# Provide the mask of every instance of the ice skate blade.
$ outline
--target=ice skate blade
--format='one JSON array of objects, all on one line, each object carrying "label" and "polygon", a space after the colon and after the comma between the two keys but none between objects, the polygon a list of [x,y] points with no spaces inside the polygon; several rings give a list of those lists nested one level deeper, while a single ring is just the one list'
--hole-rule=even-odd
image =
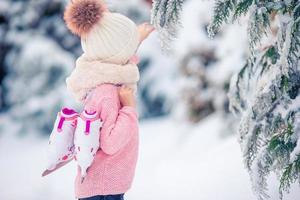
[{"label": "ice skate blade", "polygon": [[55,171],[64,166],[73,160],[74,159],[70,159],[70,160],[63,162],[59,163],[54,169],[50,170],[46,170],[42,173],[42,177],[44,177],[50,174]]}]

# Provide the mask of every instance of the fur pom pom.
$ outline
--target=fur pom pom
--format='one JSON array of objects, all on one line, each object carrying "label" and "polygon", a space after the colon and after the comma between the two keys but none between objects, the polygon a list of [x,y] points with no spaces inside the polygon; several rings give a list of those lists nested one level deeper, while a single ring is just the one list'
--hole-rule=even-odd
[{"label": "fur pom pom", "polygon": [[64,13],[64,19],[65,21],[67,26],[72,33],[81,37],[82,36],[89,33],[93,26],[98,23],[101,19],[103,12],[107,11],[107,9],[102,0],[73,0],[68,4]]}]

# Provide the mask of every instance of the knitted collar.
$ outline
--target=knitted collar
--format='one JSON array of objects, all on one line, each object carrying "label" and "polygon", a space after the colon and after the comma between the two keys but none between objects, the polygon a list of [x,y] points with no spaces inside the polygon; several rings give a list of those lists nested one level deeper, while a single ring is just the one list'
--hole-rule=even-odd
[{"label": "knitted collar", "polygon": [[73,94],[76,100],[83,103],[87,95],[90,91],[99,85],[104,83],[117,84],[123,84],[127,85],[135,90],[136,90],[136,85],[139,79],[139,71],[137,65],[129,63],[130,64],[121,65],[109,63],[104,63],[100,61],[96,60],[87,60],[83,55],[78,58],[76,62],[76,66],[69,77],[67,77],[66,82],[68,90]]}]

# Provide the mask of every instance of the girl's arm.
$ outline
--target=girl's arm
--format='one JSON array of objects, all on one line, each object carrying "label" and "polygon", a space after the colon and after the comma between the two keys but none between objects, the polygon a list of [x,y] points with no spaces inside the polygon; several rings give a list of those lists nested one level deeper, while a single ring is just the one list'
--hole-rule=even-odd
[{"label": "girl's arm", "polygon": [[[100,145],[103,152],[110,155],[117,153],[121,149],[128,143],[134,134],[138,134],[138,117],[134,107],[129,106],[125,106],[121,108],[115,118],[115,112],[118,108],[115,101],[114,103],[111,99],[104,99],[102,103],[101,119],[105,120],[103,126],[101,130],[101,136]],[[110,122],[115,121],[112,123]]]},{"label": "girl's arm", "polygon": [[[96,110],[100,113],[100,117],[103,121],[103,125],[101,129],[100,146],[104,153],[111,155],[114,154],[124,147],[127,144],[134,134],[138,134],[138,117],[134,107],[135,105],[135,100],[131,90],[127,88],[122,88],[118,91],[116,87],[110,85],[104,84],[106,85],[101,85],[96,88],[91,96],[87,101],[85,105],[85,109],[90,110]],[[123,106],[119,111],[120,103],[119,98]]]}]

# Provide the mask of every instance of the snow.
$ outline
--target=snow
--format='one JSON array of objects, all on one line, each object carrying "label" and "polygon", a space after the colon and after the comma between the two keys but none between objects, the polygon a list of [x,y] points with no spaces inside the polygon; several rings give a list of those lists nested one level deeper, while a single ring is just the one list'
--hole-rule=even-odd
[{"label": "snow", "polygon": [[[124,197],[129,200],[179,200],[183,199],[220,200],[230,200],[234,199],[251,200],[255,199],[252,193],[248,174],[243,167],[239,144],[234,136],[224,138],[220,137],[222,117],[215,113],[196,125],[184,123],[170,117],[152,119],[142,121],[140,128],[140,149],[138,166],[132,189]],[[19,199],[32,200],[74,199],[73,181],[75,176],[76,167],[74,162],[61,169],[45,178],[40,177],[45,161],[45,149],[47,145],[47,138],[38,138],[32,135],[28,135],[18,138],[7,133],[2,133],[0,138],[0,168],[2,180],[0,184],[0,199],[15,200]],[[273,184],[275,178],[272,177],[270,188],[271,200],[278,200],[278,185]],[[299,187],[294,187],[290,194],[286,196],[285,200],[295,200],[300,194]]]},{"label": "snow", "polygon": [[[40,175],[43,168],[43,164],[46,164],[43,152],[47,146],[47,141],[43,138],[36,138],[36,136],[19,138],[15,138],[15,136],[7,134],[1,138],[0,156],[1,158],[1,166],[0,168],[2,180],[0,186],[0,199],[14,200],[21,199],[28,200],[49,199],[74,199],[72,192],[73,192],[72,183],[75,172],[74,163],[70,164],[68,167],[57,172],[54,176],[50,176],[43,180]],[[10,151],[9,156],[7,153],[8,149]]]},{"label": "snow", "polygon": [[[142,137],[141,145],[140,160],[138,167],[136,179],[133,190],[128,193],[128,199],[141,199],[143,194],[148,194],[142,198],[146,200],[157,199],[201,199],[205,200],[214,199],[251,199],[251,195],[248,197],[250,186],[248,182],[247,187],[239,182],[247,182],[248,177],[242,166],[240,152],[238,144],[234,138],[227,138],[224,142],[216,132],[220,131],[217,125],[221,123],[221,118],[215,115],[213,115],[195,127],[188,125],[181,125],[177,122],[166,119],[159,120],[146,124],[143,128],[151,133],[156,133],[155,135],[149,134]],[[156,129],[158,121],[160,125],[160,132]],[[154,151],[153,144],[156,144]],[[236,194],[235,190],[239,190]],[[228,161],[234,161],[229,163]]]}]

